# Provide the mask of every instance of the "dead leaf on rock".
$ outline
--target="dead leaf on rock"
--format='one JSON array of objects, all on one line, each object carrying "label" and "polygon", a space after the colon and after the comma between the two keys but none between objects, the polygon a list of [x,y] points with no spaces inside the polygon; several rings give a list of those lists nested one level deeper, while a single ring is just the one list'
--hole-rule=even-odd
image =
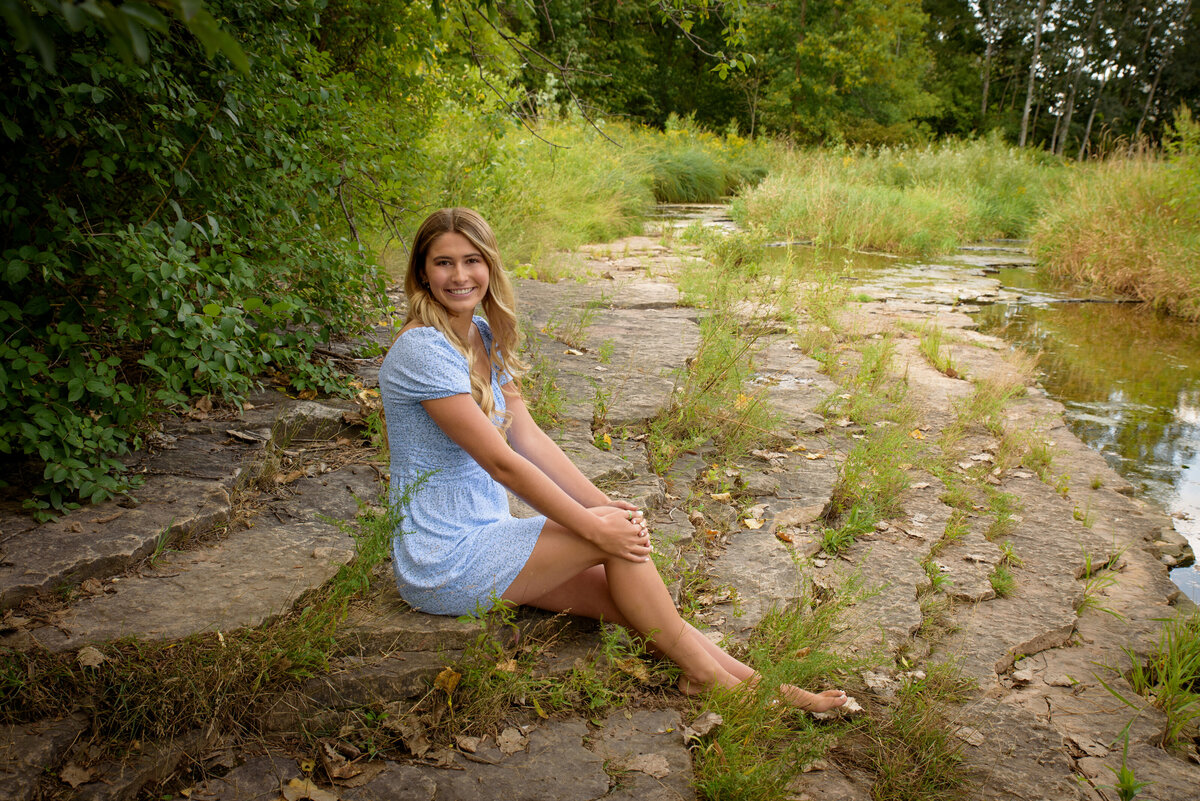
[{"label": "dead leaf on rock", "polygon": [[426,728],[417,720],[411,716],[398,713],[389,715],[383,719],[383,725],[385,729],[399,734],[406,748],[417,758],[423,757],[432,747],[426,735]]},{"label": "dead leaf on rock", "polygon": [[361,751],[349,743],[343,743],[333,740],[323,739],[319,741],[319,755],[326,772],[331,779],[348,779],[358,775],[362,772],[362,767],[350,761],[361,756]]},{"label": "dead leaf on rock", "polygon": [[712,732],[715,728],[723,724],[723,717],[715,712],[707,711],[699,716],[684,728],[682,732],[684,743],[694,740],[698,740]]},{"label": "dead leaf on rock", "polygon": [[730,492],[723,492],[710,494],[711,498],[719,502],[727,503],[732,501],[732,497]]},{"label": "dead leaf on rock", "polygon": [[658,779],[664,778],[671,773],[667,758],[661,754],[641,754],[625,762],[624,767],[631,771],[639,771]]},{"label": "dead leaf on rock", "polygon": [[462,735],[457,735],[454,737],[456,745],[459,749],[467,753],[475,753],[479,748],[482,740],[478,737]]},{"label": "dead leaf on rock", "polygon": [[518,665],[516,659],[512,658],[500,661],[495,665],[496,669],[503,672],[514,673],[517,671]]},{"label": "dead leaf on rock", "polygon": [[60,780],[70,785],[73,789],[91,781],[94,775],[94,769],[90,768],[85,768],[73,762],[59,771],[59,776]]},{"label": "dead leaf on rock", "polygon": [[80,591],[87,595],[97,595],[103,593],[103,586],[99,580],[94,578],[90,578],[83,581],[80,586]]},{"label": "dead leaf on rock", "polygon": [[956,737],[974,747],[981,747],[986,741],[984,735],[979,731],[972,727],[964,725],[958,728],[954,733]]},{"label": "dead leaf on rock", "polygon": [[808,450],[805,445],[798,443],[789,447],[785,449],[790,452],[800,452]]},{"label": "dead leaf on rock", "polygon": [[924,433],[919,429],[914,429],[909,432],[909,437],[915,440],[923,440],[925,437]]},{"label": "dead leaf on rock", "polygon": [[808,460],[815,460],[824,459],[825,455],[822,453],[806,453],[804,457]]},{"label": "dead leaf on rock", "polygon": [[931,486],[929,482],[918,482],[911,485],[910,486],[911,489],[923,489],[928,488]]},{"label": "dead leaf on rock", "polygon": [[311,801],[340,801],[338,795],[323,789],[307,779],[294,778],[280,788],[285,801],[300,801],[304,799]]},{"label": "dead leaf on rock", "polygon": [[77,660],[80,665],[84,667],[97,667],[108,659],[103,653],[93,646],[86,646],[77,653]]},{"label": "dead leaf on rock", "polygon": [[386,769],[386,763],[382,761],[374,761],[362,764],[359,770],[355,775],[344,780],[340,780],[336,783],[341,787],[352,788],[360,787],[370,782]]},{"label": "dead leaf on rock", "polygon": [[789,544],[794,542],[792,535],[788,531],[781,529],[776,529],[775,535],[778,539],[784,542]]},{"label": "dead leaf on rock", "polygon": [[761,529],[764,524],[764,520],[760,518],[745,518],[742,522],[747,529],[754,530]]},{"label": "dead leaf on rock", "polygon": [[500,750],[504,755],[509,756],[525,749],[528,744],[528,738],[523,735],[519,730],[514,727],[508,727],[502,731],[497,740],[497,744]]}]

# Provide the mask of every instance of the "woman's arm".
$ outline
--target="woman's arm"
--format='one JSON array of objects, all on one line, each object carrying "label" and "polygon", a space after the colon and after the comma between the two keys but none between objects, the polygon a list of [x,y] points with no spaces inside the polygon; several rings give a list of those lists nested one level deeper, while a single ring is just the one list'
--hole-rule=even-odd
[{"label": "woman's arm", "polygon": [[471,456],[493,478],[547,517],[607,552],[634,561],[646,561],[650,547],[643,537],[641,522],[612,514],[604,515],[591,511],[570,495],[533,462],[512,448],[468,393],[422,401],[423,408],[448,437]]},{"label": "woman's arm", "polygon": [[584,507],[592,507],[604,505],[617,505],[630,508],[634,507],[621,503],[614,503],[585,476],[562,450],[532,419],[515,382],[510,382],[503,386],[506,407],[511,416],[511,423],[508,433],[508,440],[514,450],[529,460],[569,495]]}]

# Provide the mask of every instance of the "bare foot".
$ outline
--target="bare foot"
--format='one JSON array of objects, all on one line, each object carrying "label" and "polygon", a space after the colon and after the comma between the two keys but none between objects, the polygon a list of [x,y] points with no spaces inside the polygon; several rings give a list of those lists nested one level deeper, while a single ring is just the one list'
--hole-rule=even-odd
[{"label": "bare foot", "polygon": [[838,690],[829,690],[816,694],[789,684],[780,685],[779,692],[784,702],[795,708],[810,712],[825,712],[841,706],[846,703],[847,697],[844,691]]},{"label": "bare foot", "polygon": [[[816,694],[790,684],[784,684],[779,687],[779,698],[773,699],[772,704],[786,703],[791,707],[810,712],[825,712],[843,705],[848,701],[845,692],[840,690],[829,690]],[[679,679],[677,686],[685,695],[695,695],[707,692],[710,688],[697,684],[684,676]],[[741,685],[753,690],[757,683],[757,675]]]}]

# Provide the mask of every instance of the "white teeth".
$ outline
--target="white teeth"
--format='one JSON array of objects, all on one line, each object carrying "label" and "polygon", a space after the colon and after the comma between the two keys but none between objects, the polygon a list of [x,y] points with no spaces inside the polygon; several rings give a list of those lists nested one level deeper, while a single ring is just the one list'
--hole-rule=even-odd
[{"label": "white teeth", "polygon": [[447,294],[458,295],[463,295],[470,294],[473,290],[473,288],[468,288],[466,289],[451,289],[447,290]]}]

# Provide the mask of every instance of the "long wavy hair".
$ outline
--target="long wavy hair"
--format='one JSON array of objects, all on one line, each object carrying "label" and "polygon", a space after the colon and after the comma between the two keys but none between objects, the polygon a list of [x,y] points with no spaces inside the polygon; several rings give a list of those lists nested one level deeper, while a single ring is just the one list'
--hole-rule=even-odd
[{"label": "long wavy hair", "polygon": [[[449,311],[429,292],[426,271],[426,261],[433,243],[443,234],[454,232],[466,237],[481,253],[489,269],[488,288],[481,304],[493,336],[488,359],[501,374],[507,373],[516,381],[527,369],[518,357],[519,337],[512,284],[503,268],[494,231],[477,212],[468,207],[443,208],[429,215],[418,229],[410,252],[405,284],[408,307],[406,325],[413,322],[434,328],[441,332],[467,360],[469,368],[475,364],[477,348],[457,334],[451,326]],[[508,412],[498,415],[490,381],[479,377],[473,369],[469,369],[471,394],[484,412],[503,432],[511,422]]]}]

